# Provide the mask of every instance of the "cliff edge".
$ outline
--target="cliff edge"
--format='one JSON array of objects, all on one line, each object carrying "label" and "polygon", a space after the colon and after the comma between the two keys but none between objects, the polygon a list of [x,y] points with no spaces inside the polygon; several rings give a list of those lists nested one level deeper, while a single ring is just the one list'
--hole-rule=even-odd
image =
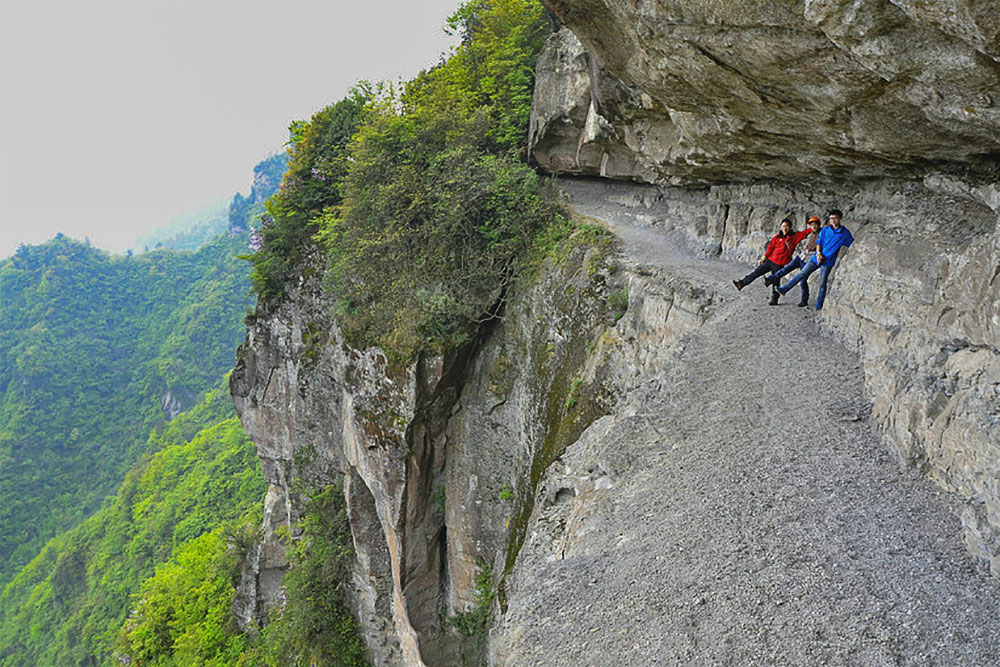
[{"label": "cliff edge", "polygon": [[[278,604],[286,550],[309,492],[343,481],[356,554],[349,593],[374,664],[665,664],[766,662],[804,664],[985,664],[1000,652],[1000,585],[1000,492],[1000,195],[997,15],[987,2],[919,3],[629,3],[551,0],[547,4],[558,24],[537,64],[529,154],[541,169],[557,175],[581,230],[506,293],[501,316],[460,349],[395,366],[379,348],[357,349],[347,345],[322,282],[323,260],[310,259],[282,301],[257,310],[230,381],[240,418],[257,447],[269,484],[263,534],[243,575],[238,606],[243,624],[259,623]],[[729,280],[746,273],[782,217],[804,218],[840,207],[857,242],[840,260],[824,310],[767,306],[764,288],[736,293]]]}]

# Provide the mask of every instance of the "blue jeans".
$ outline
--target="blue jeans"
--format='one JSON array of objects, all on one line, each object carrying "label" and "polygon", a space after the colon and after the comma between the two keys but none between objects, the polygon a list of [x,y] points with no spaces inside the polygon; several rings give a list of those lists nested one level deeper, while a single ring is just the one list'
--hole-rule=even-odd
[{"label": "blue jeans", "polygon": [[821,277],[819,291],[817,297],[815,306],[816,310],[822,309],[825,298],[829,276],[835,262],[826,257],[822,266],[816,264],[815,257],[808,260],[802,270],[793,277],[786,285],[778,288],[778,292],[783,295],[787,293],[794,285],[800,282],[805,283],[811,273],[821,268]]},{"label": "blue jeans", "polygon": [[[796,269],[800,269],[804,267],[806,263],[800,256],[796,256],[787,264],[779,270],[771,275],[772,278],[779,281],[784,276]],[[804,304],[808,301],[809,293],[808,281],[804,279],[800,281],[801,295],[800,302]]]}]

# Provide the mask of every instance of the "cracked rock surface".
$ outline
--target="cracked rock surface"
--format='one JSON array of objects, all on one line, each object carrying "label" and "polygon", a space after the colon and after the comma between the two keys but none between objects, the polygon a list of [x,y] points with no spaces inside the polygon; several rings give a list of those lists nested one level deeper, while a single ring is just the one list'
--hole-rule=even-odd
[{"label": "cracked rock surface", "polygon": [[720,2],[716,0],[544,0],[566,31],[553,36],[539,61],[539,87],[533,104],[531,139],[539,165],[552,172],[600,175],[662,183],[705,183],[766,177],[789,180],[920,175],[932,164],[958,164],[967,169],[995,173],[1000,141],[1000,16],[994,0],[921,1],[911,0],[810,0],[804,3]]},{"label": "cracked rock surface", "polygon": [[[609,221],[635,262],[659,263],[654,269],[699,276],[721,301],[705,324],[679,341],[671,361],[631,392],[614,414],[597,420],[549,469],[540,484],[526,539],[508,583],[507,609],[492,633],[490,663],[498,665],[697,664],[988,665],[1000,656],[1000,583],[968,557],[962,542],[958,503],[912,468],[901,468],[874,424],[859,357],[820,327],[816,311],[794,307],[794,297],[774,308],[766,305],[768,291],[757,283],[738,293],[727,283],[741,267],[695,255],[677,239],[623,217]],[[580,211],[608,219],[613,208],[603,204]],[[834,282],[829,299],[847,298]]]}]

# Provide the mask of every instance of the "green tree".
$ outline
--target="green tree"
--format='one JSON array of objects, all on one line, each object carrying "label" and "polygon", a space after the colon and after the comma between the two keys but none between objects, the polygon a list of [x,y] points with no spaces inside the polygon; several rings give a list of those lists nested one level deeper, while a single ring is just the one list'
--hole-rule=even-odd
[{"label": "green tree", "polygon": [[152,577],[143,582],[139,590],[137,606],[119,632],[117,650],[120,656],[127,656],[137,664],[153,666],[194,665],[223,667],[235,664],[243,651],[246,638],[234,628],[231,610],[234,591],[230,577],[237,557],[226,541],[224,526],[183,543],[169,561],[159,566]]},{"label": "green tree", "polygon": [[234,414],[225,382],[202,402],[149,436],[149,449],[157,452],[141,459],[125,478],[117,493],[95,514],[72,529],[48,541],[35,558],[14,577],[0,595],[0,645],[8,649],[0,658],[2,666],[113,664],[112,647],[120,628],[139,599],[140,587],[159,565],[174,557],[174,564],[188,569],[192,553],[219,552],[211,567],[190,571],[191,582],[175,569],[166,568],[179,593],[192,596],[213,590],[212,620],[202,627],[179,633],[189,650],[202,641],[205,653],[215,651],[220,642],[229,645],[217,628],[236,633],[222,618],[232,586],[229,570],[223,572],[239,554],[224,552],[205,535],[213,533],[222,540],[221,526],[257,525],[266,486],[257,461],[255,447],[248,441]]},{"label": "green tree", "polygon": [[229,368],[245,331],[241,321],[247,307],[248,267],[238,258],[246,239],[221,237],[195,252],[156,251],[142,256],[114,256],[60,235],[43,246],[22,246],[13,257],[0,263],[0,506],[0,584],[6,581],[51,538],[97,510],[128,469],[148,447],[149,430],[166,419],[164,400],[188,407]]},{"label": "green tree", "polygon": [[364,85],[351,90],[348,96],[316,113],[308,123],[297,121],[290,125],[289,164],[279,191],[268,200],[266,206],[268,216],[260,230],[263,247],[251,257],[253,268],[252,278],[255,289],[264,299],[281,296],[294,266],[302,261],[306,247],[316,230],[314,219],[324,208],[337,205],[341,200],[340,186],[346,167],[346,147],[360,122],[371,91]]}]

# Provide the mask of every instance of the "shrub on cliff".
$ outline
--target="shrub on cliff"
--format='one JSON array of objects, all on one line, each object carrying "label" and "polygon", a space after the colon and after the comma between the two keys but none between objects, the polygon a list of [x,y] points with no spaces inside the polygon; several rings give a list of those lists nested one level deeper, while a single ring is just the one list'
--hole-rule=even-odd
[{"label": "shrub on cliff", "polygon": [[328,209],[319,219],[322,241],[331,258],[327,285],[338,304],[338,313],[348,338],[357,345],[378,344],[399,361],[424,351],[437,352],[464,344],[473,335],[479,323],[493,317],[535,234],[559,214],[555,206],[544,196],[537,175],[521,161],[518,153],[526,139],[535,60],[546,31],[539,5],[522,0],[467,3],[449,21],[451,29],[462,32],[463,42],[449,59],[408,83],[400,96],[388,95],[369,104],[365,121],[352,141],[341,206]]},{"label": "shrub on cliff", "polygon": [[264,300],[277,298],[318,230],[321,248],[331,256],[326,285],[337,304],[344,330],[354,344],[379,344],[399,361],[424,351],[436,352],[465,343],[483,320],[493,316],[535,235],[558,216],[557,208],[543,194],[537,175],[521,161],[527,134],[536,59],[549,29],[540,5],[534,0],[471,0],[449,18],[449,28],[463,40],[448,58],[404,85],[401,93],[367,86],[315,116],[308,124],[293,124],[292,161],[281,190],[268,204],[274,221],[265,230],[264,247],[254,258],[254,282]]},{"label": "shrub on cliff", "polygon": [[327,285],[339,304],[339,319],[349,340],[356,345],[379,344],[395,357],[406,358],[419,351],[438,351],[459,346],[469,339],[480,321],[490,318],[498,308],[510,280],[536,232],[558,213],[542,194],[539,179],[533,171],[509,157],[486,153],[470,144],[444,148],[439,152],[416,154],[405,145],[394,148],[394,136],[406,122],[390,116],[383,123],[367,126],[354,151],[357,160],[348,180],[344,206],[321,219],[322,235],[332,258]]},{"label": "shrub on cliff", "polygon": [[262,243],[260,250],[250,257],[253,267],[251,278],[255,289],[264,298],[274,298],[283,294],[285,284],[316,230],[315,219],[327,207],[339,204],[342,197],[342,184],[346,171],[346,147],[362,121],[365,107],[371,95],[369,88],[363,85],[352,90],[347,97],[316,113],[309,122],[299,121],[291,124],[290,159],[279,192],[268,199],[266,224],[259,230]]}]

